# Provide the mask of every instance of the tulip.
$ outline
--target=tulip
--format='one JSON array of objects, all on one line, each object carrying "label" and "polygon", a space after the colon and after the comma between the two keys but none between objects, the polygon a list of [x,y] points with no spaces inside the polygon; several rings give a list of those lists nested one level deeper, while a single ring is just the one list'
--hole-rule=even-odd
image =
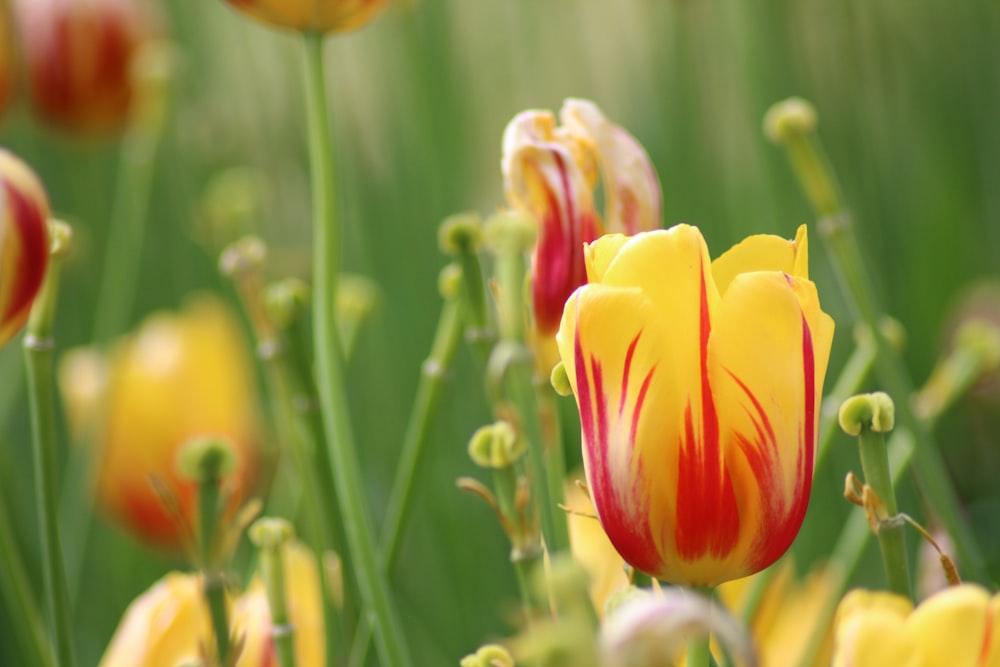
[{"label": "tulip", "polygon": [[141,0],[15,0],[14,9],[21,37],[28,89],[33,108],[40,117],[58,127],[85,134],[99,134],[123,128],[131,106],[134,92],[131,70],[132,61],[140,46],[154,35],[156,22],[147,5]]},{"label": "tulip", "polygon": [[556,341],[580,411],[586,477],[599,519],[617,551],[636,569],[672,583],[711,586],[764,569],[785,552],[799,530],[811,489],[820,403],[834,322],[821,310],[815,287],[808,277],[805,227],[800,228],[795,242],[765,235],[750,237],[711,263],[700,230],[687,225],[627,237],[610,234],[585,247],[588,282],[568,300]]},{"label": "tulip", "polygon": [[[173,667],[199,658],[201,647],[212,645],[210,635],[212,626],[201,590],[200,576],[173,572],[167,575],[133,602],[126,611],[100,663],[100,667]],[[285,548],[285,566],[290,618],[294,625],[297,666],[302,667],[319,667],[325,664],[325,645],[317,563],[311,552],[299,544],[293,543]],[[231,631],[236,638],[242,638],[243,646],[235,667],[278,667],[274,654],[269,613],[262,584],[255,578],[246,592],[230,604]]]},{"label": "tulip", "polygon": [[351,31],[361,27],[373,19],[385,4],[385,0],[225,0],[231,5],[248,15],[259,21],[276,27],[302,31],[337,33]]},{"label": "tulip", "polygon": [[37,177],[25,163],[8,151],[0,148],[0,271],[0,347],[12,338],[25,324],[29,316],[32,303],[40,287],[48,265],[49,249],[48,228],[49,206],[44,189]]},{"label": "tulip", "polygon": [[850,592],[842,601],[837,614],[836,644],[833,663],[835,667],[871,667],[889,665],[912,667],[935,667],[941,665],[960,665],[970,667],[1000,667],[1000,642],[996,637],[1000,623],[1000,595],[992,595],[978,585],[964,584],[946,589],[925,600],[915,610],[908,598],[889,593],[859,590]]},{"label": "tulip", "polygon": [[[96,486],[98,506],[125,527],[152,544],[168,547],[181,546],[186,527],[194,525],[196,484],[176,470],[177,454],[188,441],[200,437],[220,438],[230,443],[237,458],[236,470],[222,481],[233,510],[248,492],[258,463],[256,405],[252,390],[253,376],[248,350],[233,316],[215,299],[205,297],[192,301],[180,314],[154,313],[115,353],[109,363],[100,442]],[[75,393],[64,389],[67,398]],[[164,492],[170,502],[164,504]]]},{"label": "tulip", "polygon": [[[586,281],[582,244],[595,240],[604,230],[632,234],[660,226],[661,204],[658,180],[647,155],[635,138],[621,128],[609,122],[593,102],[571,99],[565,102],[560,113],[563,127],[556,127],[554,116],[549,111],[528,111],[517,114],[504,131],[502,165],[508,202],[513,209],[529,215],[537,222],[538,232],[532,260],[532,300],[536,334],[543,340],[551,339],[558,328],[564,305],[571,292]],[[603,183],[607,204],[604,221],[595,209],[594,193],[599,172]]]}]

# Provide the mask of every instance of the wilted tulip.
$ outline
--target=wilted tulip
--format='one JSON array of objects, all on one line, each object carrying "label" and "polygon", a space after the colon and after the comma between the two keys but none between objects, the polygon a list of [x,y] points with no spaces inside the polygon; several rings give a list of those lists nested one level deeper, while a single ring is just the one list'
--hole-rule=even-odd
[{"label": "wilted tulip", "polygon": [[0,233],[0,346],[10,340],[24,325],[28,318],[31,306],[44,277],[49,257],[48,223],[49,207],[45,192],[38,178],[24,162],[7,150],[0,149]]},{"label": "wilted tulip", "polygon": [[859,590],[850,592],[842,601],[838,610],[834,667],[873,667],[887,665],[905,665],[909,667],[936,667],[942,665],[961,665],[971,667],[1000,667],[1000,641],[996,640],[997,629],[1000,625],[1000,596],[992,595],[977,585],[964,584],[943,590],[924,601],[914,610],[909,599],[890,593]]},{"label": "wilted tulip", "polygon": [[[512,208],[531,216],[539,226],[532,261],[532,301],[536,334],[542,346],[542,362],[550,368],[557,359],[545,349],[558,328],[564,304],[572,291],[586,281],[582,244],[592,241],[605,231],[633,234],[660,226],[661,208],[660,190],[655,172],[643,148],[629,133],[608,121],[598,107],[589,101],[569,99],[560,111],[561,127],[557,127],[553,115],[547,111],[525,111],[511,120],[504,132],[502,166],[508,202]],[[595,208],[594,193],[600,176],[604,188],[607,206],[603,221]]]},{"label": "wilted tulip", "polygon": [[634,568],[670,582],[710,586],[764,569],[785,552],[801,526],[811,489],[820,402],[834,322],[820,308],[815,286],[808,278],[805,227],[793,242],[767,235],[750,237],[713,262],[698,228],[680,224],[668,230],[604,237],[586,247],[587,283],[568,300],[556,341],[581,414],[585,468],[590,492],[602,524],[615,547]]},{"label": "wilted tulip", "polygon": [[[99,667],[173,667],[199,658],[201,647],[211,645],[211,621],[201,589],[201,578],[195,574],[170,573],[131,603],[117,628]],[[322,603],[319,592],[319,577],[316,560],[312,553],[300,544],[292,543],[285,548],[285,574],[290,618],[294,626],[297,664],[301,667],[319,667],[325,664],[325,640],[323,634]],[[255,579],[247,591],[229,605],[231,633],[243,646],[235,667],[278,667],[271,638],[271,625],[265,594],[259,580]]]},{"label": "wilted tulip", "polygon": [[326,32],[344,32],[354,30],[369,22],[383,7],[385,0],[225,0],[230,4],[248,15],[262,22],[276,27],[303,31]]},{"label": "wilted tulip", "polygon": [[33,108],[39,116],[54,125],[76,132],[88,134],[108,132],[122,127],[127,119],[134,92],[131,69],[133,58],[139,46],[156,32],[156,22],[144,0],[15,0],[14,8],[22,45],[28,90]]},{"label": "wilted tulip", "polygon": [[215,299],[204,297],[193,301],[179,314],[158,313],[152,316],[114,352],[108,371],[103,423],[99,427],[96,497],[100,508],[143,539],[165,546],[177,546],[183,534],[176,511],[189,526],[193,525],[196,484],[176,470],[178,451],[193,438],[208,437],[229,441],[237,458],[236,470],[222,482],[233,508],[244,497],[254,476],[258,457],[256,407],[249,353],[232,315]]}]

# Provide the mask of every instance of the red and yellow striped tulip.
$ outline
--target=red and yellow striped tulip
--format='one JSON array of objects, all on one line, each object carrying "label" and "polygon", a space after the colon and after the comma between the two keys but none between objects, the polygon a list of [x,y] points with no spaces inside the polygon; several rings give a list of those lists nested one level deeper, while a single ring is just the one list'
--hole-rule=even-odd
[{"label": "red and yellow striped tulip", "polygon": [[[554,116],[549,111],[528,111],[517,114],[504,131],[502,167],[508,203],[515,210],[525,213],[537,221],[538,234],[532,259],[532,301],[536,334],[540,339],[550,340],[558,328],[564,305],[571,292],[586,281],[582,244],[595,240],[604,230],[633,234],[660,226],[661,202],[658,180],[646,153],[632,135],[608,121],[598,107],[589,101],[568,99],[560,111],[561,127],[557,127]],[[606,194],[607,204],[604,222],[595,208],[594,194],[599,172]]]},{"label": "red and yellow striped tulip", "polygon": [[711,263],[701,231],[686,224],[638,236],[607,235],[585,248],[588,282],[568,300],[556,341],[580,410],[585,469],[590,491],[602,525],[618,551],[635,568],[672,583],[711,586],[764,569],[785,552],[801,526],[811,488],[820,400],[833,332],[833,320],[821,310],[814,284],[808,279],[806,229],[801,227],[794,242],[767,235],[751,236]]},{"label": "red and yellow striped tulip", "polygon": [[73,132],[97,134],[121,129],[126,122],[135,91],[131,70],[132,61],[141,44],[153,37],[157,30],[157,18],[144,0],[16,0],[14,8],[20,32],[27,80],[32,106],[38,115],[54,125]]},{"label": "red and yellow striped tulip", "polygon": [[11,339],[26,323],[34,299],[42,283],[48,263],[49,253],[48,227],[49,205],[44,189],[37,177],[25,163],[7,150],[0,149],[0,234],[0,346]]},{"label": "red and yellow striped tulip", "polygon": [[880,667],[886,665],[897,665],[909,667],[936,667],[942,665],[961,665],[967,667],[1000,667],[1000,595],[992,595],[980,586],[965,584],[945,589],[922,602],[915,610],[909,599],[888,592],[852,591],[842,600],[837,615],[836,642],[833,667]]},{"label": "red and yellow striped tulip", "polygon": [[222,438],[231,444],[238,460],[235,471],[223,481],[233,509],[245,499],[256,474],[259,438],[250,354],[234,317],[220,302],[207,296],[191,301],[180,314],[158,313],[150,317],[113,355],[108,370],[103,423],[97,427],[100,439],[96,494],[99,508],[144,540],[164,547],[179,547],[184,533],[178,519],[151,484],[153,478],[174,499],[188,526],[194,525],[196,484],[179,473],[175,458],[189,440],[200,437]]},{"label": "red and yellow striped tulip", "polygon": [[[100,663],[100,667],[172,667],[199,659],[202,647],[210,645],[212,627],[199,576],[174,572],[166,576],[132,602],[126,611]],[[320,667],[325,664],[325,645],[322,603],[317,562],[312,553],[299,543],[290,543],[284,550],[284,569],[289,618],[293,625],[296,660],[298,667]],[[234,667],[279,667],[271,636],[271,622],[265,594],[259,579],[254,579],[247,591],[230,605],[230,623],[234,637],[242,640],[243,648]]]},{"label": "red and yellow striped tulip", "polygon": [[276,27],[302,31],[329,32],[337,33],[355,30],[372,20],[385,4],[385,0],[225,0],[231,5],[248,15],[259,21]]}]

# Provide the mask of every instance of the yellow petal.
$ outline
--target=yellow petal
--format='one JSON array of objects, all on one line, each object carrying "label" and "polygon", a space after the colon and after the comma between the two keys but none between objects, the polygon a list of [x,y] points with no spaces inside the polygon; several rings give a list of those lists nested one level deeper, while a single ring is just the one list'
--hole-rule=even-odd
[{"label": "yellow petal", "polygon": [[792,241],[773,235],[758,235],[750,236],[731,248],[712,262],[712,271],[719,293],[724,294],[729,285],[738,274],[756,271],[778,271],[808,279],[808,255],[806,225],[801,225],[798,230],[796,239]]},{"label": "yellow petal", "polygon": [[982,587],[971,585],[962,585],[944,590],[921,603],[907,621],[907,635],[917,648],[924,665],[958,665],[983,666],[984,649],[988,647],[998,629],[992,626],[997,610],[990,607],[990,596]]},{"label": "yellow petal", "polygon": [[740,557],[750,573],[767,566],[783,554],[797,533],[807,506],[811,485],[823,375],[817,372],[817,359],[825,359],[829,353],[829,340],[815,341],[793,285],[797,280],[777,271],[740,274],[724,294],[717,312],[709,344],[709,377],[717,405],[727,465],[731,466],[740,509]]},{"label": "yellow petal", "polygon": [[601,282],[608,266],[630,237],[620,234],[607,234],[590,243],[585,245],[585,259],[588,282]]}]

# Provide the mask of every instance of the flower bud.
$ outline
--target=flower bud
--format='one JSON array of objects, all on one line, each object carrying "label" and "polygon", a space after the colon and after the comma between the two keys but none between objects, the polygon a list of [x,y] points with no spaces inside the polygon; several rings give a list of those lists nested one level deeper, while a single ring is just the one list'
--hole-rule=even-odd
[{"label": "flower bud", "polygon": [[156,22],[150,7],[140,0],[15,0],[14,9],[22,41],[28,88],[33,108],[40,117],[56,126],[84,134],[99,134],[121,128],[127,120],[135,91],[131,70],[133,58],[139,46],[154,35]]},{"label": "flower bud", "polygon": [[45,192],[38,178],[24,162],[8,151],[0,149],[0,345],[4,344],[20,330],[28,319],[32,303],[41,285],[47,268],[50,249],[47,225],[49,206]]},{"label": "flower bud", "polygon": [[359,28],[371,20],[385,4],[385,0],[225,0],[231,5],[260,22],[276,27],[294,30],[320,32],[346,32]]}]

